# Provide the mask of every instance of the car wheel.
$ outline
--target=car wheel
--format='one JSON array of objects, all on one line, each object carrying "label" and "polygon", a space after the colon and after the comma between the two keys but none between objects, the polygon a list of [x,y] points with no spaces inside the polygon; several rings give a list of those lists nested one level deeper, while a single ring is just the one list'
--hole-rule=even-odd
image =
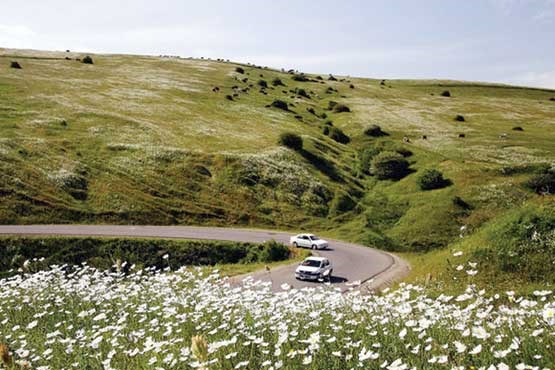
[{"label": "car wheel", "polygon": [[314,244],[311,246],[313,250],[317,249],[317,246]]},{"label": "car wheel", "polygon": [[333,270],[334,269],[331,269],[328,275],[328,279],[331,281]]},{"label": "car wheel", "polygon": [[293,247],[298,248],[298,244],[295,242],[293,242]]}]

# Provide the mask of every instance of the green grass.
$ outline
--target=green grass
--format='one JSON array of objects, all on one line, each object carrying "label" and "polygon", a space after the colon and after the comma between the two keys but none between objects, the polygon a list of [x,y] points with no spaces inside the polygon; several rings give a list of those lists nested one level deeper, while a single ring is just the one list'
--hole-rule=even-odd
[{"label": "green grass", "polygon": [[[506,175],[501,168],[555,162],[555,103],[549,100],[555,91],[499,85],[445,81],[390,80],[382,87],[379,79],[347,78],[343,81],[301,82],[282,72],[243,65],[245,75],[234,72],[239,64],[204,60],[118,55],[93,55],[94,66],[63,58],[84,56],[71,53],[41,52],[0,49],[0,223],[54,223],[191,224],[271,228],[295,231],[308,230],[401,252],[415,264],[414,275],[424,279],[427,271],[447,273],[442,259],[458,240],[459,228],[464,225],[474,232],[511,209],[544,201],[521,184],[534,175],[532,169]],[[379,181],[369,174],[360,154],[363,149],[410,152],[411,174],[398,181]],[[420,191],[416,179],[427,169],[438,169],[453,183],[444,189]],[[302,135],[304,149],[295,152],[278,145],[278,138],[284,131]],[[321,133],[328,120],[352,139],[347,145],[339,143]],[[375,123],[390,135],[372,138],[364,135],[364,128]],[[337,211],[335,194],[343,194],[356,204]],[[270,86],[261,94],[258,80],[272,81],[278,77],[286,86]],[[327,109],[331,100],[347,106],[352,112],[336,113]],[[290,111],[268,107],[276,98],[288,102]],[[457,196],[472,206],[465,210],[452,202]],[[18,60],[24,69],[9,69],[9,61]],[[465,116],[465,123],[453,120],[457,114]],[[452,93],[450,99],[439,95],[446,89]],[[297,95],[302,88],[310,98]],[[510,130],[516,126],[524,127],[522,132]],[[224,96],[238,94],[231,102]],[[428,266],[419,273],[421,264]]]}]

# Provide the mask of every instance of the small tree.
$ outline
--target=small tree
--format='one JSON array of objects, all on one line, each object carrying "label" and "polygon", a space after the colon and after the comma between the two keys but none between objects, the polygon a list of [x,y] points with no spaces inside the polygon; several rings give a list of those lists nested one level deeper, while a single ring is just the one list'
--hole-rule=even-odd
[{"label": "small tree", "polygon": [[403,156],[396,152],[384,151],[374,157],[372,161],[372,172],[378,179],[383,180],[389,179],[398,180],[407,175],[409,171],[409,163]]},{"label": "small tree", "polygon": [[92,64],[90,65],[94,64],[93,61],[93,59],[89,56],[85,56],[82,61],[85,64]]},{"label": "small tree", "polygon": [[444,178],[442,173],[435,169],[428,169],[423,172],[417,179],[417,183],[421,190],[431,190],[436,189],[443,188],[449,185],[450,181]]},{"label": "small tree", "polygon": [[289,132],[284,132],[286,133],[282,133],[279,137],[278,143],[281,145],[285,146],[296,151],[298,151],[302,150],[303,146],[303,141],[302,137],[297,134]]}]

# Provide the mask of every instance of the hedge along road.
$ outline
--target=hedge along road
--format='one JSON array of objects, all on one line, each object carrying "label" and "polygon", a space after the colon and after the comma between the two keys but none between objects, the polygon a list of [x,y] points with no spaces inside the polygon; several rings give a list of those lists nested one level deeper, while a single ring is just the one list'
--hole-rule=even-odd
[{"label": "hedge along road", "polygon": [[[260,243],[271,239],[288,245],[291,234],[264,230],[184,226],[132,226],[110,225],[0,225],[0,235],[39,235],[78,236],[107,236],[196,239],[217,240]],[[330,245],[329,250],[319,250],[314,253],[326,257],[333,263],[333,275],[331,279],[331,285],[345,291],[351,287],[355,287],[364,282],[367,289],[378,289],[391,281],[402,277],[410,269],[406,262],[395,256],[368,247],[336,240],[328,240]],[[322,284],[318,282],[300,281],[295,279],[294,274],[297,263],[277,267],[269,271],[259,271],[247,275],[257,280],[270,281],[275,292],[281,290],[282,284],[288,284],[293,288],[316,287]],[[232,278],[233,284],[239,284],[245,276]]]}]

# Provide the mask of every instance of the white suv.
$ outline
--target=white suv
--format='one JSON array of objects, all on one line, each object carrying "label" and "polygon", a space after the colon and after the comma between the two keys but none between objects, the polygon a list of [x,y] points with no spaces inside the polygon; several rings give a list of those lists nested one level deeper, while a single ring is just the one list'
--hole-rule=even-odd
[{"label": "white suv", "polygon": [[323,280],[325,279],[330,280],[332,275],[333,269],[331,263],[327,258],[321,257],[308,257],[298,266],[295,272],[295,278],[303,280]]},{"label": "white suv", "polygon": [[304,247],[314,249],[326,249],[329,245],[327,241],[319,238],[313,234],[299,234],[290,238],[290,244],[296,247]]}]

